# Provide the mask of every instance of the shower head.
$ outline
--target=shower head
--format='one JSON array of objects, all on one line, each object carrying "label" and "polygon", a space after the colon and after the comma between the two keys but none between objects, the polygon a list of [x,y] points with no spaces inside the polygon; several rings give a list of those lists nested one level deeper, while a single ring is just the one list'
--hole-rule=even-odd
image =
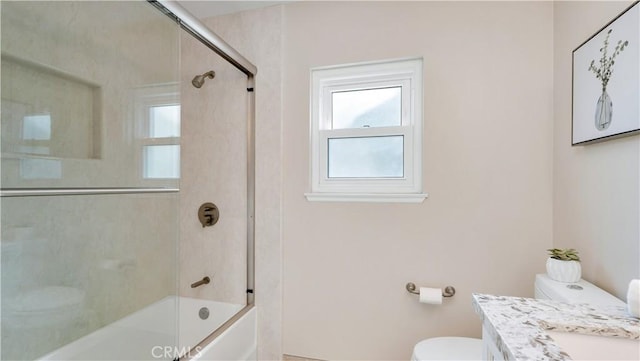
[{"label": "shower head", "polygon": [[193,86],[197,88],[201,88],[205,81],[205,78],[209,77],[207,78],[213,79],[215,76],[215,71],[212,70],[205,73],[204,74],[195,76],[192,81]]}]

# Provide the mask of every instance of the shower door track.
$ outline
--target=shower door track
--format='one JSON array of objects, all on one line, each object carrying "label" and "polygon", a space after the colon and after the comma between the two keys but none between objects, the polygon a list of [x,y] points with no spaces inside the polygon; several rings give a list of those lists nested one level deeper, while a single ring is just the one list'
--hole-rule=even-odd
[{"label": "shower door track", "polygon": [[243,56],[216,34],[211,31],[200,21],[174,1],[168,0],[146,0],[175,21],[185,30],[215,52],[248,76],[251,77],[255,76],[258,68]]},{"label": "shower door track", "polygon": [[58,196],[81,195],[95,195],[118,194],[134,194],[157,193],[175,193],[179,192],[179,188],[134,188],[55,188],[39,189],[35,188],[31,189],[18,189],[14,188],[10,189],[0,189],[0,197],[17,197],[40,196]]}]

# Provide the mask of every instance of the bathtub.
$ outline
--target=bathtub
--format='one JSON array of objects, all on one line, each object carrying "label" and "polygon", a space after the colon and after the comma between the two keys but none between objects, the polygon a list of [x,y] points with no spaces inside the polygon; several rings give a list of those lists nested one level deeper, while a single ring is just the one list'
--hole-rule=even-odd
[{"label": "bathtub", "polygon": [[[173,360],[177,358],[195,360],[256,360],[256,312],[255,307],[182,297],[169,296],[64,346],[44,356],[39,360]],[[201,311],[209,316],[203,320],[200,316]],[[212,335],[213,330],[218,330]]]}]

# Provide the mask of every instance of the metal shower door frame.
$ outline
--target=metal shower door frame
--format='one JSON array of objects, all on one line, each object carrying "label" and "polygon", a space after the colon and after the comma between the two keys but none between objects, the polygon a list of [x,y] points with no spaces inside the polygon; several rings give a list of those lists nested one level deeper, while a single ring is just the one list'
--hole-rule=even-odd
[{"label": "metal shower door frame", "polygon": [[[205,25],[176,2],[169,0],[146,0],[179,24],[182,29],[186,31],[242,72],[247,75],[248,110],[247,115],[247,251],[247,305],[216,330],[194,347],[204,347],[220,335],[240,318],[255,306],[255,296],[254,292],[255,280],[255,78],[258,68],[216,34],[209,30]],[[180,360],[191,359],[190,354]]]}]

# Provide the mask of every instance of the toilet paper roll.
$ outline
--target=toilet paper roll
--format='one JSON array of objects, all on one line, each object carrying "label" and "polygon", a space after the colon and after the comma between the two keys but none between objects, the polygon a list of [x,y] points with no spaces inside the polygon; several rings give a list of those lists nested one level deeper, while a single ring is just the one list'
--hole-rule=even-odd
[{"label": "toilet paper roll", "polygon": [[434,288],[420,287],[419,292],[419,300],[421,303],[432,304],[442,304],[442,290],[438,288]]},{"label": "toilet paper roll", "polygon": [[640,318],[640,279],[633,279],[629,284],[627,295],[627,309],[629,313],[636,318]]}]

